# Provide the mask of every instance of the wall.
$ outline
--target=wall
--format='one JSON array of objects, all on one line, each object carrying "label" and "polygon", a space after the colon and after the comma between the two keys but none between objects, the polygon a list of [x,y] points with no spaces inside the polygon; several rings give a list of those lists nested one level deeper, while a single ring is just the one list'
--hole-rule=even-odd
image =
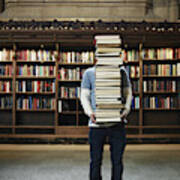
[{"label": "wall", "polygon": [[2,13],[0,13],[0,20],[7,20],[11,19],[18,20],[33,20],[31,19],[40,20],[52,20],[56,19],[61,20],[77,20],[75,19],[84,20],[96,20],[101,19],[109,21],[118,21],[122,20],[129,21],[140,21],[144,20],[149,21],[162,21],[166,20],[171,21],[177,21],[178,11],[177,0],[5,0],[5,11]]}]

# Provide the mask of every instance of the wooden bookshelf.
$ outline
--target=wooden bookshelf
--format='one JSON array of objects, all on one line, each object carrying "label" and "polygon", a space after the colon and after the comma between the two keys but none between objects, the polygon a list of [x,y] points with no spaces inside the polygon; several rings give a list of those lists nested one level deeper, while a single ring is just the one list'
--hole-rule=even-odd
[{"label": "wooden bookshelf", "polygon": [[[94,65],[94,62],[89,63],[73,62],[64,63],[59,60],[61,52],[72,52],[95,51],[94,41],[93,37],[97,34],[119,34],[122,38],[125,51],[135,51],[136,58],[124,62],[126,67],[130,66],[139,68],[139,75],[131,77],[131,82],[135,82],[136,89],[133,93],[133,97],[139,97],[139,107],[133,108],[128,117],[129,122],[126,126],[127,130],[127,137],[140,140],[147,139],[180,139],[180,123],[179,119],[180,115],[180,107],[160,108],[144,108],[143,105],[145,97],[150,96],[158,96],[179,97],[180,90],[172,91],[143,91],[143,82],[147,80],[167,81],[174,81],[178,84],[180,75],[168,75],[164,76],[154,75],[143,75],[143,66],[146,64],[168,64],[175,65],[180,62],[180,58],[176,57],[163,59],[142,57],[143,49],[156,48],[170,48],[174,49],[179,48],[180,40],[180,25],[177,23],[167,23],[129,22],[119,22],[115,24],[102,22],[74,22],[75,26],[73,29],[69,29],[68,22],[57,22],[57,27],[53,29],[44,29],[40,27],[43,22],[22,22],[25,26],[30,27],[30,23],[34,23],[35,29],[23,29],[17,28],[11,29],[12,25],[7,28],[10,22],[5,22],[0,29],[0,51],[4,48],[11,50],[15,52],[26,49],[45,50],[55,51],[58,57],[53,61],[27,61],[14,56],[12,61],[4,60],[0,62],[0,66],[8,64],[13,66],[14,72],[12,76],[0,75],[0,81],[12,81],[12,93],[0,92],[0,97],[12,97],[12,108],[0,108],[0,138],[45,138],[49,139],[64,138],[88,138],[88,118],[83,112],[79,97],[60,97],[60,87],[80,87],[81,79],[73,80],[59,79],[59,68],[75,69],[76,68],[85,69]],[[51,109],[44,108],[35,110],[31,109],[27,110],[17,108],[17,99],[23,97],[47,97],[55,99],[55,107]],[[30,91],[22,92],[16,91],[16,81],[51,81],[55,82],[55,92],[38,92]],[[35,66],[54,66],[56,73],[52,76],[23,76],[16,74],[17,67],[22,65]],[[59,113],[59,102],[62,103],[63,109]],[[82,29],[82,23],[89,28]],[[163,31],[159,30],[163,27]]]}]

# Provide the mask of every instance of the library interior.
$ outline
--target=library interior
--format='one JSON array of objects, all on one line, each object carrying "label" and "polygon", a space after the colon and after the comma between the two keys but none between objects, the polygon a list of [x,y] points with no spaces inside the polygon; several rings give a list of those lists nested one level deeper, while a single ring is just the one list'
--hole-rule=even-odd
[{"label": "library interior", "polygon": [[[141,179],[150,180],[178,180],[180,176],[179,168],[180,164],[180,0],[174,0],[66,0],[62,1],[42,0],[0,0],[0,173],[0,180],[19,180],[58,179],[99,180],[103,179],[119,180],[137,180]],[[120,179],[112,175],[114,171],[112,141],[118,142],[116,138],[111,138],[125,131],[126,146],[123,156],[123,174]],[[108,133],[103,143],[104,150],[101,177],[93,177],[93,141],[97,140],[98,132]],[[118,132],[114,132],[121,126]]]}]

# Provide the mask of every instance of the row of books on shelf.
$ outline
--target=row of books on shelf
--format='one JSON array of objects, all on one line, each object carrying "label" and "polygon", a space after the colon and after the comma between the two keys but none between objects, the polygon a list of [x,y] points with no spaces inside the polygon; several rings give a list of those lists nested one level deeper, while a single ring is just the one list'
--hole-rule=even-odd
[{"label": "row of books on shelf", "polygon": [[0,109],[5,109],[12,108],[13,100],[14,99],[10,96],[3,96],[1,97],[0,95]]},{"label": "row of books on shelf", "polygon": [[54,61],[55,62],[57,57],[57,53],[56,51],[48,50],[37,50],[31,49],[33,50],[27,49],[25,50],[18,51],[17,50],[16,55],[17,60],[22,61],[33,61],[48,62]]},{"label": "row of books on shelf", "polygon": [[170,80],[159,80],[153,79],[155,80],[144,80],[143,83],[143,91],[146,92],[150,91],[153,92],[173,92],[180,91],[180,81]]},{"label": "row of books on shelf", "polygon": [[142,57],[145,59],[154,59],[165,60],[180,59],[180,48],[174,48],[176,49],[170,48],[156,48],[158,49],[152,48],[148,48],[150,49],[143,49],[142,53]]},{"label": "row of books on shelf", "polygon": [[143,102],[143,107],[146,108],[153,108],[151,109],[159,108],[163,108],[167,109],[174,108],[179,108],[180,106],[180,96],[176,96],[172,97],[168,96],[163,97],[159,96],[161,97],[157,96],[151,96],[153,97],[146,96],[148,97],[144,97]]},{"label": "row of books on shelf", "polygon": [[17,109],[24,110],[34,110],[45,109],[54,110],[55,108],[55,99],[53,98],[43,97],[39,96],[37,97],[30,96],[26,97],[18,97],[17,100]]},{"label": "row of books on shelf", "polygon": [[0,65],[0,76],[11,76],[13,73],[13,67],[14,66],[10,65],[6,64],[8,65]]},{"label": "row of books on shelf", "polygon": [[80,87],[65,87],[61,86],[60,89],[60,97],[63,98],[80,98]]},{"label": "row of books on shelf", "polygon": [[55,81],[47,81],[49,80],[41,81],[35,81],[28,80],[26,81],[16,81],[16,92],[32,92],[37,93],[46,92],[50,92],[54,93],[55,91]]},{"label": "row of books on shelf", "polygon": [[139,79],[135,81],[133,81],[131,82],[132,86],[132,91],[135,92],[139,92]]},{"label": "row of books on shelf", "polygon": [[131,108],[134,109],[139,109],[140,107],[140,100],[139,96],[134,96],[132,100]]},{"label": "row of books on shelf", "polygon": [[76,68],[65,68],[61,67],[63,68],[59,69],[58,74],[58,79],[63,80],[78,80],[82,79],[83,74],[85,70],[86,69],[82,69],[78,67]]},{"label": "row of books on shelf", "polygon": [[[65,52],[59,52],[60,56],[58,56],[57,51],[52,50],[38,49],[40,50],[31,49],[19,50],[15,52],[15,51],[4,48],[4,49],[0,50],[0,62],[3,61],[12,61],[15,55],[18,60],[27,61],[43,61],[47,62],[52,61],[56,61],[56,58],[58,58],[60,62],[67,63],[73,63],[77,62],[86,63],[93,63],[94,57],[94,52],[92,51],[87,51],[79,52],[75,51]],[[168,59],[169,60],[176,59],[180,59],[180,48],[148,48],[142,50],[142,58],[145,59],[155,59],[164,60]],[[123,50],[124,58],[125,61],[138,61],[139,59],[139,51],[136,49],[133,49],[129,50]]]},{"label": "row of books on shelf", "polygon": [[94,61],[94,52],[92,51],[77,52],[71,51],[73,52],[60,52],[60,56],[59,59],[60,63],[93,63]]},{"label": "row of books on shelf", "polygon": [[180,74],[180,63],[176,63],[178,64],[144,64],[143,69],[143,74],[146,75],[150,75],[165,76],[179,76]]},{"label": "row of books on shelf", "polygon": [[15,51],[11,50],[10,50],[3,48],[4,49],[0,50],[0,62],[3,61],[13,61],[14,55],[15,55]]},{"label": "row of books on shelf", "polygon": [[0,81],[0,92],[4,92],[8,93],[12,91],[12,82],[10,81]]},{"label": "row of books on shelf", "polygon": [[128,72],[129,77],[133,78],[141,76],[140,75],[140,70],[139,66],[134,66],[128,65],[130,66],[126,66],[127,74]]},{"label": "row of books on shelf", "polygon": [[46,76],[44,77],[55,76],[56,74],[56,70],[55,66],[51,66],[45,65],[47,66],[41,65],[30,65],[24,64],[26,65],[17,66],[17,75],[22,76]]}]

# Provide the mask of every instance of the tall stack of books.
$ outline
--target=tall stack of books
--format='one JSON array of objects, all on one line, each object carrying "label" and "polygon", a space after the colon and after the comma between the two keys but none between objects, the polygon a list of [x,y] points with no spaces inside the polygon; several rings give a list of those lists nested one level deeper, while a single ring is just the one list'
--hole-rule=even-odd
[{"label": "tall stack of books", "polygon": [[121,54],[122,50],[120,47],[121,47],[121,39],[119,35],[96,35],[95,38],[96,50],[95,57],[97,61],[96,66],[96,88],[95,92],[96,96],[96,122],[98,123],[111,122],[117,122],[121,121],[120,115],[122,108],[123,110],[122,97],[122,87],[121,89],[122,84],[121,77],[120,68],[123,64],[123,58]]}]

